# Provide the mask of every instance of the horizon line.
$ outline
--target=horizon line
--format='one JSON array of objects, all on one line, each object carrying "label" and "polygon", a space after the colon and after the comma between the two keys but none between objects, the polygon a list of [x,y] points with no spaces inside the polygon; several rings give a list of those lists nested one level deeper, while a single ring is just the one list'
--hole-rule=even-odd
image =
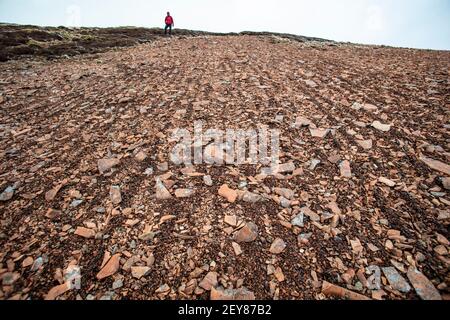
[{"label": "horizon line", "polygon": [[[281,32],[269,31],[262,31],[244,30],[237,32],[230,31],[226,32],[210,31],[181,28],[174,28],[174,30],[179,30],[203,33],[206,35],[216,36],[239,35],[245,35],[245,33],[254,33],[257,35],[269,35],[284,36],[284,38],[295,37],[305,38],[310,41],[319,41],[341,44],[355,45],[373,47],[380,47],[396,49],[422,50],[429,51],[433,51],[450,52],[450,49],[438,49],[419,47],[407,47],[383,44],[365,43],[357,43],[349,41],[333,40],[312,36]],[[164,30],[164,28],[158,27],[129,25],[103,26],[102,27],[85,25],[81,26],[49,25],[24,24],[12,22],[6,22],[0,21],[0,27],[5,25],[26,27],[51,28],[83,29],[113,29],[124,28],[147,29],[151,30],[152,29]]]}]

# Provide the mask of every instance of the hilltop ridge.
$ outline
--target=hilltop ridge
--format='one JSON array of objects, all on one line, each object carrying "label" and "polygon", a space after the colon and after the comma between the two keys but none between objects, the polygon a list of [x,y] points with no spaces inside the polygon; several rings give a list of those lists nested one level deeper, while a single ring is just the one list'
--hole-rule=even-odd
[{"label": "hilltop ridge", "polygon": [[[5,61],[23,56],[42,56],[50,59],[63,56],[71,56],[88,53],[95,53],[102,52],[116,48],[127,47],[139,44],[153,41],[164,36],[164,30],[160,28],[126,27],[101,28],[89,27],[78,28],[56,27],[43,27],[28,25],[21,25],[0,23],[0,61]],[[275,36],[286,39],[302,42],[311,41],[332,43],[332,41],[318,38],[300,36],[291,34],[286,34],[266,32],[259,32],[245,31],[238,33],[220,33],[179,29],[175,29],[173,37],[221,36],[257,35],[266,36]]]}]

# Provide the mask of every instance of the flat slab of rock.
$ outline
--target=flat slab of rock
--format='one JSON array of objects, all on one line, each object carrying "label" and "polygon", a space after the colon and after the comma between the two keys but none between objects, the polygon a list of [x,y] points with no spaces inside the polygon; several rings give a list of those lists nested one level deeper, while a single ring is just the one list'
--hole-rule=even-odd
[{"label": "flat slab of rock", "polygon": [[281,164],[277,166],[277,168],[276,172],[279,173],[289,173],[294,172],[296,168],[294,164],[295,163],[289,162],[287,163]]},{"label": "flat slab of rock", "polygon": [[199,284],[199,288],[200,287],[208,291],[217,286],[218,282],[217,277],[218,276],[216,272],[209,272],[203,279]]},{"label": "flat slab of rock", "polygon": [[291,162],[289,162],[287,163],[275,165],[269,168],[262,168],[261,172],[266,175],[273,175],[280,174],[291,173],[295,171],[296,169],[295,164]]},{"label": "flat slab of rock", "polygon": [[137,279],[142,279],[140,278],[147,276],[149,272],[151,269],[151,268],[143,266],[134,266],[136,267],[131,267],[131,272],[133,277]]},{"label": "flat slab of rock", "polygon": [[54,300],[59,296],[70,290],[69,283],[67,282],[60,285],[53,287],[47,294],[44,299],[47,300]]},{"label": "flat slab of rock", "polygon": [[194,195],[194,190],[190,189],[179,189],[175,190],[175,197],[178,198],[188,198]]},{"label": "flat slab of rock", "polygon": [[96,276],[97,280],[101,280],[108,277],[113,275],[119,270],[120,264],[120,254],[114,254],[108,261]]},{"label": "flat slab of rock", "polygon": [[63,181],[63,182],[59,184],[53,188],[46,192],[45,197],[46,201],[50,201],[49,202],[54,200],[57,194],[65,184],[66,182],[67,181]]},{"label": "flat slab of rock", "polygon": [[353,239],[355,240],[350,240],[350,244],[352,248],[353,253],[358,254],[360,254],[363,250],[363,248],[359,239]]},{"label": "flat slab of rock", "polygon": [[242,254],[242,250],[240,245],[238,243],[234,242],[232,242],[232,246],[234,251],[237,257],[238,256]]},{"label": "flat slab of rock", "polygon": [[383,132],[387,132],[390,131],[391,127],[390,125],[381,123],[380,121],[374,121],[371,126],[378,130]]},{"label": "flat slab of rock", "polygon": [[328,203],[326,207],[330,209],[331,210],[333,214],[338,215],[342,214],[342,210],[340,209],[338,205],[335,201],[332,201]]},{"label": "flat slab of rock", "polygon": [[362,109],[363,105],[358,102],[354,102],[351,107],[351,109],[355,110],[356,111],[360,111],[358,110]]},{"label": "flat slab of rock", "polygon": [[261,195],[247,191],[246,190],[243,194],[242,199],[244,202],[251,203],[256,203],[262,201],[263,201],[263,197]]},{"label": "flat slab of rock", "polygon": [[364,150],[368,150],[372,149],[373,145],[373,144],[372,140],[356,140],[356,141]]},{"label": "flat slab of rock", "polygon": [[218,193],[221,196],[225,198],[228,202],[233,203],[235,202],[238,196],[237,192],[231,188],[230,189],[226,183],[219,188]]},{"label": "flat slab of rock", "polygon": [[238,222],[237,217],[234,215],[226,215],[224,218],[224,222],[229,225],[233,227],[236,227]]},{"label": "flat slab of rock", "polygon": [[146,153],[142,151],[138,152],[140,153],[137,153],[135,157],[136,159],[137,160],[141,162],[145,160],[147,157]]},{"label": "flat slab of rock", "polygon": [[363,109],[366,111],[373,112],[373,111],[377,111],[378,109],[378,107],[374,105],[366,103],[366,104],[363,105]]},{"label": "flat slab of rock", "polygon": [[350,166],[350,162],[346,160],[343,160],[339,165],[341,177],[347,178],[351,178],[352,176],[351,168]]},{"label": "flat slab of rock", "polygon": [[15,191],[13,187],[12,186],[8,186],[0,195],[0,201],[4,201],[3,202],[10,200],[14,195],[14,191]]},{"label": "flat slab of rock", "polygon": [[301,212],[291,220],[291,223],[293,226],[304,227],[304,216],[303,212]]},{"label": "flat slab of rock", "polygon": [[446,178],[442,178],[442,183],[443,187],[447,190],[450,190],[450,177],[444,177]]},{"label": "flat slab of rock", "polygon": [[244,242],[251,242],[255,240],[258,236],[258,228],[255,223],[249,222],[244,225],[245,226],[238,231],[237,231],[234,237],[234,240],[239,243]]},{"label": "flat slab of rock", "polygon": [[118,205],[122,202],[121,191],[119,186],[111,186],[110,191],[110,198],[113,205]]},{"label": "flat slab of rock", "polygon": [[279,201],[281,206],[284,208],[289,208],[291,205],[291,201],[283,197],[280,197]]},{"label": "flat slab of rock", "polygon": [[294,198],[295,193],[292,189],[282,188],[275,188],[273,189],[276,194],[285,198],[291,200]]},{"label": "flat slab of rock", "polygon": [[359,301],[370,300],[368,297],[347,289],[330,283],[326,281],[323,281],[322,286],[322,293],[326,295],[327,296],[336,297],[334,298],[353,300]]},{"label": "flat slab of rock", "polygon": [[430,168],[433,170],[443,173],[449,176],[450,176],[450,165],[448,165],[440,161],[436,160],[423,156],[421,156],[420,159],[423,162]]},{"label": "flat slab of rock", "polygon": [[212,186],[213,184],[213,183],[212,179],[210,175],[206,175],[203,177],[203,181],[206,186]]},{"label": "flat slab of rock", "polygon": [[408,293],[411,289],[410,285],[408,283],[399,273],[395,268],[391,267],[384,267],[386,268],[382,268],[382,270],[390,284],[393,289],[404,293]]},{"label": "flat slab of rock", "polygon": [[321,138],[325,138],[330,132],[330,130],[328,129],[314,128],[310,128],[310,132],[313,138],[314,137]]},{"label": "flat slab of rock", "polygon": [[431,282],[428,278],[415,268],[414,267],[410,267],[407,273],[407,277],[413,286],[416,292],[420,297],[421,299],[426,300],[442,300],[442,299],[438,291]]},{"label": "flat slab of rock", "polygon": [[88,239],[94,238],[96,233],[94,230],[88,228],[82,227],[77,227],[77,228],[74,233],[74,234],[82,237]]},{"label": "flat slab of rock", "polygon": [[286,243],[280,238],[276,238],[278,239],[275,239],[271,246],[269,250],[272,254],[279,254],[284,251],[285,247],[286,249]]},{"label": "flat slab of rock", "polygon": [[385,184],[386,186],[393,187],[397,184],[393,181],[384,177],[381,177],[377,180],[381,183]]},{"label": "flat slab of rock", "polygon": [[310,120],[304,117],[300,116],[298,116],[294,125],[297,128],[310,126],[313,123]]},{"label": "flat slab of rock", "polygon": [[307,80],[305,81],[306,85],[307,85],[313,88],[317,87],[316,81],[315,83],[313,80]]},{"label": "flat slab of rock", "polygon": [[98,169],[101,174],[102,174],[108,171],[119,164],[120,162],[120,160],[115,158],[110,158],[112,159],[102,159],[98,160]]},{"label": "flat slab of rock", "polygon": [[219,301],[235,301],[233,300],[242,301],[251,301],[255,300],[255,296],[253,292],[250,291],[244,287],[237,289],[225,289],[221,287],[217,287],[219,288],[212,288],[210,294],[210,300]]},{"label": "flat slab of rock", "polygon": [[156,193],[156,198],[160,200],[167,200],[172,198],[172,196],[160,179],[157,179],[155,187]]},{"label": "flat slab of rock", "polygon": [[305,215],[311,219],[309,220],[316,222],[320,221],[320,216],[315,212],[310,209],[311,208],[306,207],[302,207],[301,210],[301,212]]}]

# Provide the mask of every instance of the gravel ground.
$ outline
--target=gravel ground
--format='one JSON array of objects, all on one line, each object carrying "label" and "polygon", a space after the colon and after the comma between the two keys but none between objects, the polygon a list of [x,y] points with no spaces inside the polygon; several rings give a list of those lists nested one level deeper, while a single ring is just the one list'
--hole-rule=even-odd
[{"label": "gravel ground", "polygon": [[[447,299],[449,280],[448,240],[450,171],[449,162],[449,52],[400,49],[311,41],[302,42],[271,35],[239,35],[160,38],[148,43],[107,52],[46,61],[38,57],[0,63],[0,273],[1,281],[0,299],[341,299]],[[281,163],[292,166],[287,171],[263,175],[263,165],[197,165],[187,168],[170,163],[169,153],[175,143],[171,139],[172,129],[185,128],[192,132],[194,121],[200,120],[205,128],[253,129],[264,125],[281,131]],[[178,198],[178,189],[188,189],[188,198]],[[209,176],[213,184],[205,183],[204,176]]]}]

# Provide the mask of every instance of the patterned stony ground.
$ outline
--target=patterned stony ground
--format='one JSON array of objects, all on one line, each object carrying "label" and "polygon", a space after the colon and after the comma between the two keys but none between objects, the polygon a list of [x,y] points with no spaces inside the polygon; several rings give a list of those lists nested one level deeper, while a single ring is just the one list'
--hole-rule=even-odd
[{"label": "patterned stony ground", "polygon": [[[234,36],[160,39],[152,43],[111,52],[49,62],[37,59],[0,63],[0,200],[0,252],[1,299],[18,299],[204,299],[226,297],[269,299],[323,299],[342,296],[343,288],[376,299],[448,298],[449,162],[449,52],[427,51],[308,42],[301,43],[270,36]],[[268,176],[261,175],[262,165],[196,165],[193,169],[171,164],[168,154],[175,144],[169,137],[176,127],[193,131],[194,121],[202,120],[204,129],[255,129],[263,125],[281,131],[281,163],[295,165],[289,171]],[[99,159],[117,159],[114,167],[100,174],[98,164]],[[71,275],[80,275],[80,289],[70,288],[65,281]],[[231,189],[225,195],[238,196],[232,204],[217,191],[225,184]],[[187,198],[176,198],[176,189],[189,189],[194,193]],[[329,130],[325,137],[312,137],[315,127]],[[322,285],[329,283],[339,286],[333,295]],[[303,226],[293,225],[293,218],[303,216]],[[170,192],[171,199],[161,199],[161,192]],[[155,188],[157,176],[162,181],[159,190]],[[246,201],[245,194],[254,196],[255,201]]]}]

